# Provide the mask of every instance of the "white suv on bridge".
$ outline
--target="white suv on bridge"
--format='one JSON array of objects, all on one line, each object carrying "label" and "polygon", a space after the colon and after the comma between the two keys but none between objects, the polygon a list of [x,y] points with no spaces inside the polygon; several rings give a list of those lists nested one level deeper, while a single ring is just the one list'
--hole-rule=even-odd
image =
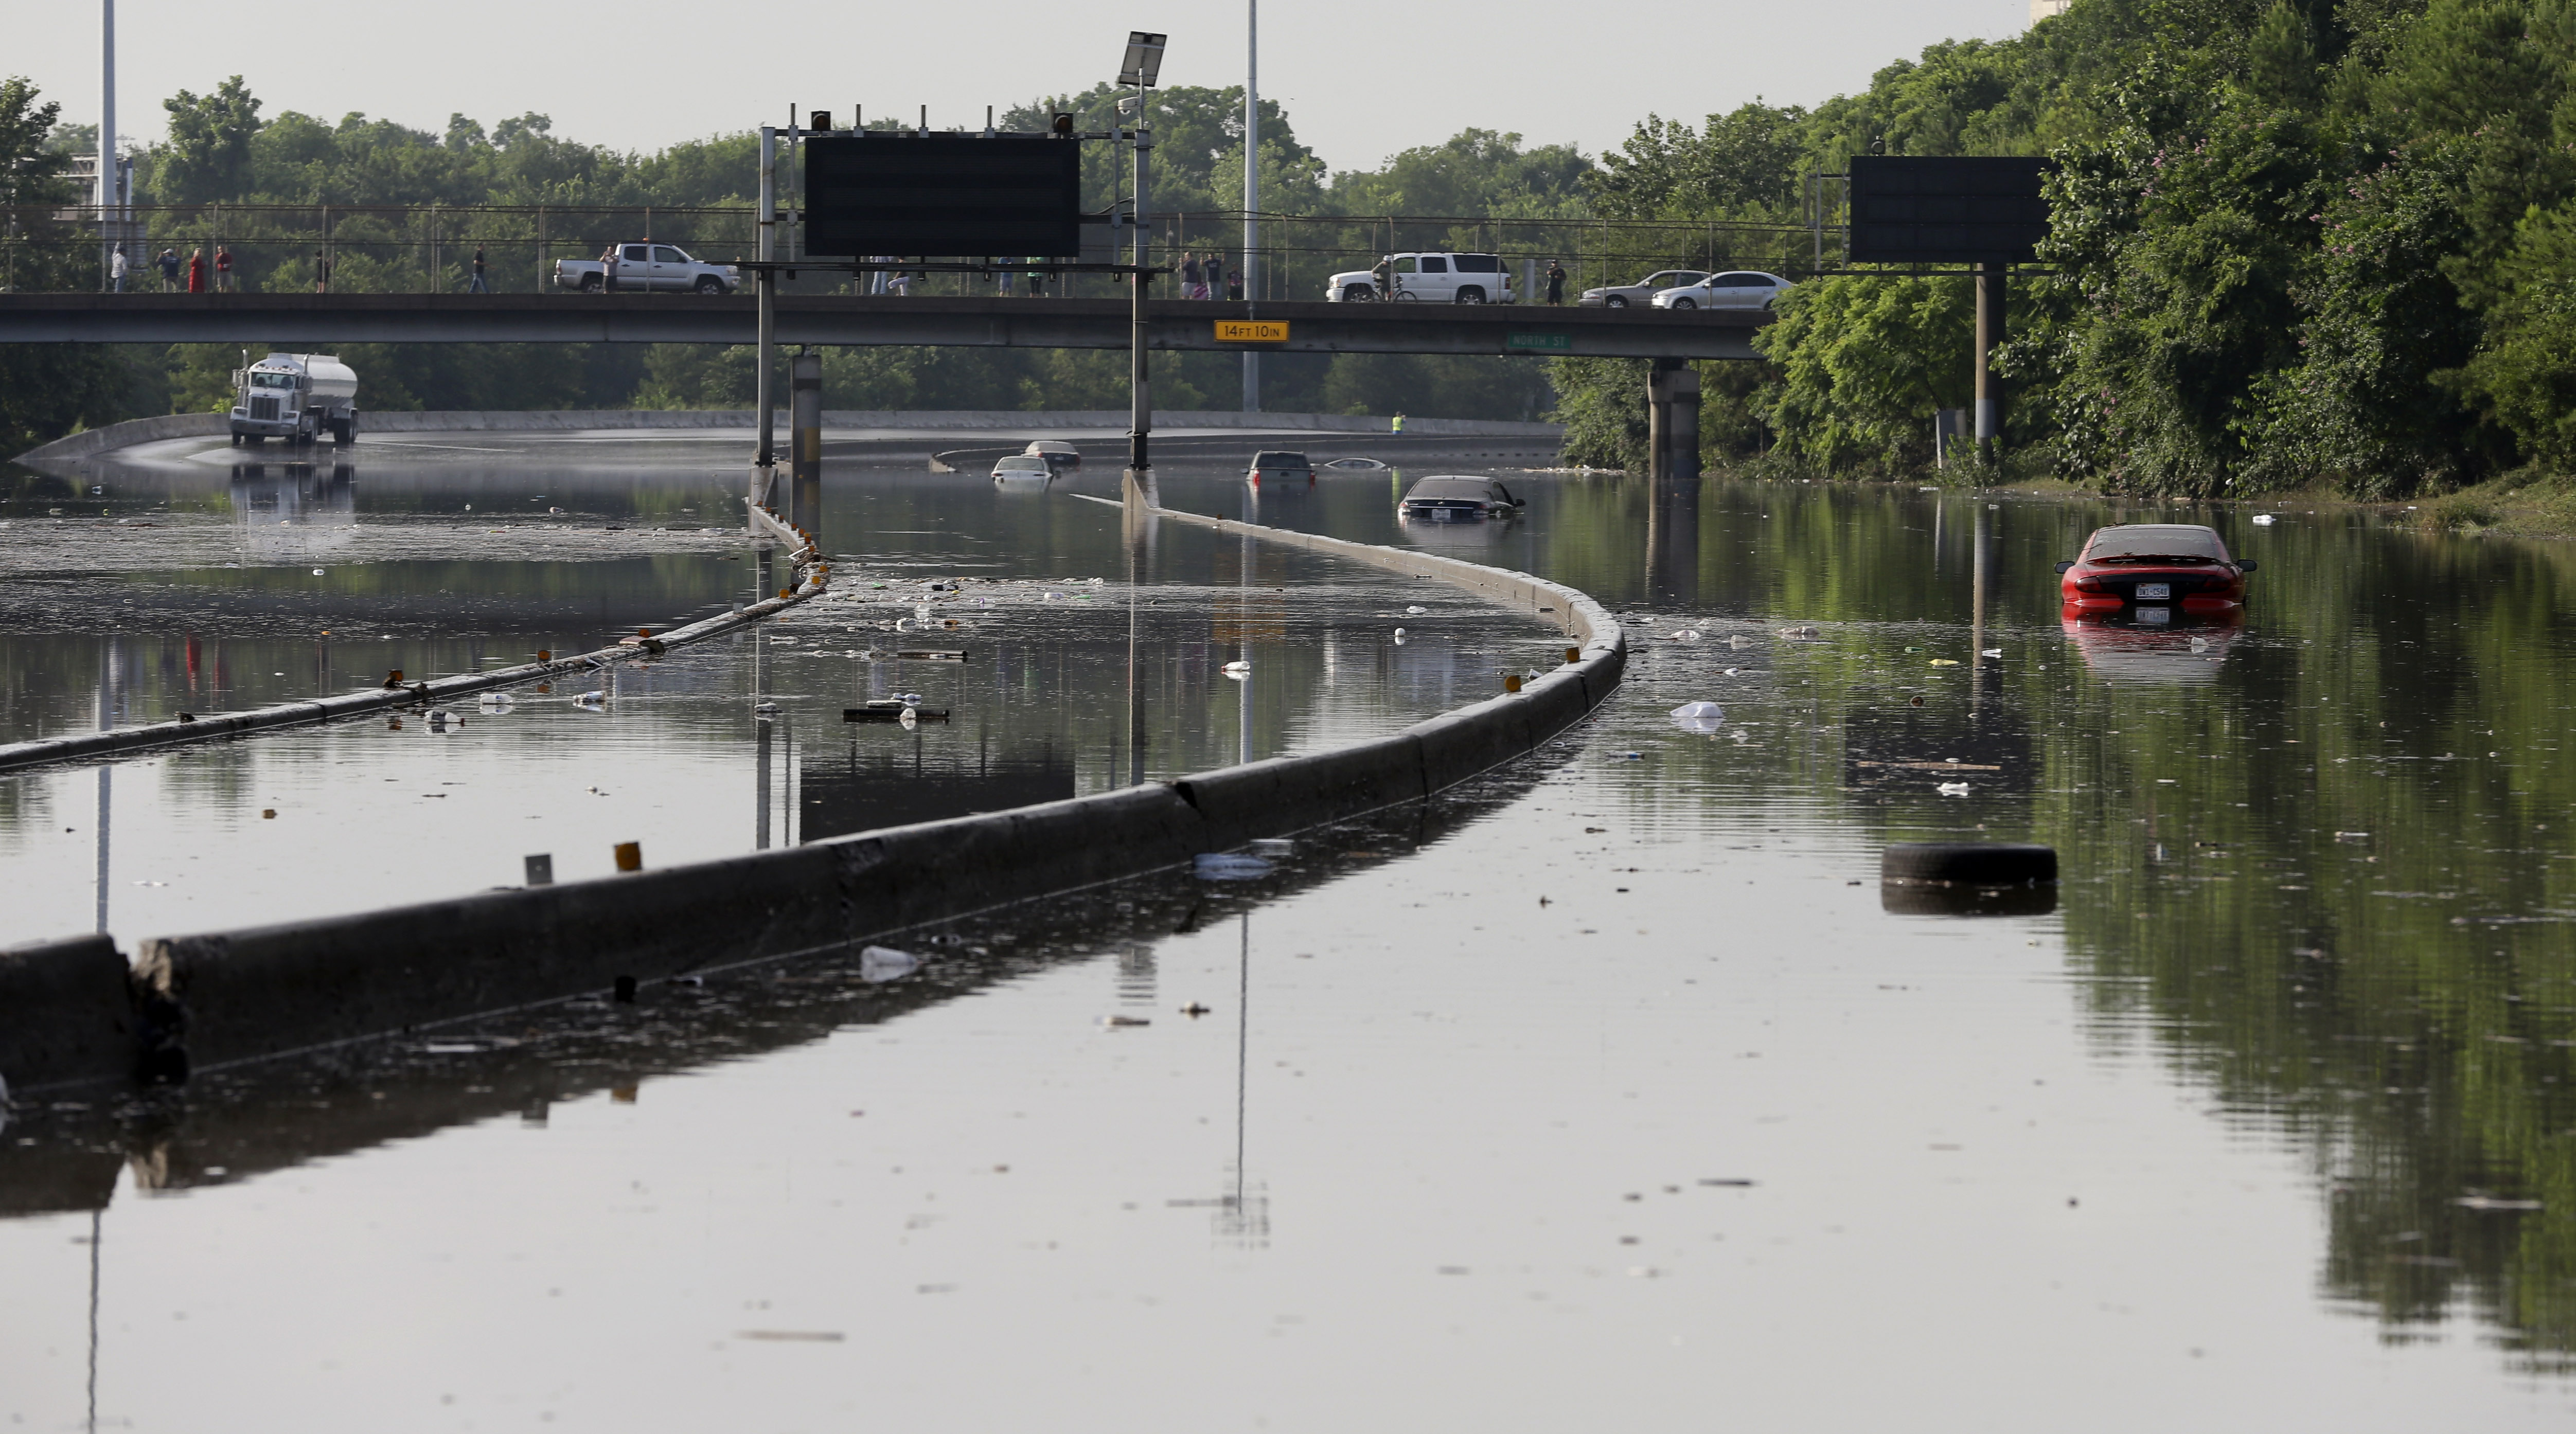
[{"label": "white suv on bridge", "polygon": [[[1390,255],[1380,262],[1389,270],[1389,298],[1394,300],[1469,303],[1512,303],[1515,298],[1501,256],[1489,253],[1409,252]],[[1337,273],[1328,278],[1326,300],[1336,302],[1373,302],[1380,298],[1375,270]]]}]

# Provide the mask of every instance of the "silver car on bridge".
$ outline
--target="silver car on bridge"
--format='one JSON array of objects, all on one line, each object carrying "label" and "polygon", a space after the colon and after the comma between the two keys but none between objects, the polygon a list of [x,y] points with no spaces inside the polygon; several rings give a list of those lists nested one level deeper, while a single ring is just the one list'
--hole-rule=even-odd
[{"label": "silver car on bridge", "polygon": [[1578,306],[1619,308],[1648,306],[1660,294],[1676,288],[1700,284],[1709,277],[1707,271],[1677,269],[1656,272],[1631,285],[1601,287],[1584,290],[1578,301]]}]

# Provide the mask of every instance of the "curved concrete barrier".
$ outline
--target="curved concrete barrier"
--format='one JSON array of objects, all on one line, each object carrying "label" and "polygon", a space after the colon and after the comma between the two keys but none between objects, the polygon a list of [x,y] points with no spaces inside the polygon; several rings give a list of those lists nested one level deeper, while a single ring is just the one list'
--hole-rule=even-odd
[{"label": "curved concrete barrier", "polygon": [[900,827],[663,870],[562,885],[490,892],[360,914],[143,942],[132,975],[133,1016],[112,1029],[95,998],[0,1003],[0,1063],[30,1051],[28,1069],[51,1081],[118,1078],[141,1069],[167,1077],[612,990],[624,978],[649,981],[845,946],[1004,905],[1184,864],[1194,857],[1420,800],[1534,750],[1588,714],[1617,688],[1626,655],[1621,627],[1585,594],[1532,576],[1396,549],[1154,509],[1157,514],[1457,584],[1547,617],[1580,641],[1580,658],[1522,688],[1353,745],[1013,810]]}]

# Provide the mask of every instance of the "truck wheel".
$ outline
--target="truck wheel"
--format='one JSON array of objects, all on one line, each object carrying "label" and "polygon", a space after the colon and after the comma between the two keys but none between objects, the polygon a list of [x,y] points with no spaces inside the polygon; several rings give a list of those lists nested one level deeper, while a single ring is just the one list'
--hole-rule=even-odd
[{"label": "truck wheel", "polygon": [[237,448],[242,446],[244,435],[238,432],[231,433],[231,445]]},{"label": "truck wheel", "polygon": [[1459,289],[1453,298],[1455,302],[1461,304],[1484,304],[1486,295],[1481,287],[1469,286]]},{"label": "truck wheel", "polygon": [[579,285],[579,291],[583,293],[597,293],[603,290],[603,280],[601,276],[596,274],[584,275]]},{"label": "truck wheel", "polygon": [[694,286],[696,293],[707,295],[722,295],[726,290],[721,280],[711,275],[703,275],[698,278]]},{"label": "truck wheel", "polygon": [[1343,297],[1345,302],[1360,303],[1367,303],[1376,301],[1375,291],[1368,286],[1352,285],[1344,290]]}]

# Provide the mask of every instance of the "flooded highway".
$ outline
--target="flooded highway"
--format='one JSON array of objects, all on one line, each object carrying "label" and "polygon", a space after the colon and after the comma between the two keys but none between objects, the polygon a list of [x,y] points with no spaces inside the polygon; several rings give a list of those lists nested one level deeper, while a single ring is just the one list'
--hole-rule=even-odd
[{"label": "flooded highway", "polygon": [[[2167,506],[1781,482],[1693,485],[1542,471],[1545,454],[1313,436],[1311,452],[1397,462],[1255,497],[1233,448],[1176,440],[1160,476],[1166,505],[1524,568],[1610,605],[1635,648],[1620,694],[1543,755],[1418,808],[1299,838],[1246,881],[1171,874],[987,914],[906,940],[920,971],[888,982],[853,954],[230,1073],[176,1091],[19,1102],[0,1136],[0,1409],[29,1426],[476,1428],[1611,1426],[1693,1415],[1787,1427],[2562,1426],[2576,1409],[2576,775],[2565,746],[2576,567],[2561,546],[2459,539],[2356,511]],[[564,878],[606,873],[611,842],[640,839],[656,865],[1331,746],[1478,698],[1550,649],[1549,630],[1454,592],[1166,523],[1129,571],[1111,442],[1032,492],[925,470],[925,443],[835,444],[818,525],[836,596],[751,637],[620,671],[606,711],[534,693],[440,733],[355,722],[97,766],[0,775],[7,941],[108,927],[124,939],[514,884],[524,853],[553,850]],[[0,598],[8,739],[246,705],[579,648],[725,609],[766,589],[733,511],[741,445],[472,438],[491,454],[361,443],[353,473],[233,474],[231,453],[139,452],[84,483],[12,472]],[[2260,567],[2241,618],[2068,622],[2052,570],[2104,522],[2207,522]],[[1924,906],[1875,879],[1886,842],[1946,838],[2052,844],[2062,884],[2010,909]],[[1510,522],[1415,527],[1393,500],[1429,471],[1493,473],[1529,506]],[[842,710],[910,690],[947,724],[843,724]],[[963,662],[867,658],[913,642],[964,649]]]}]

